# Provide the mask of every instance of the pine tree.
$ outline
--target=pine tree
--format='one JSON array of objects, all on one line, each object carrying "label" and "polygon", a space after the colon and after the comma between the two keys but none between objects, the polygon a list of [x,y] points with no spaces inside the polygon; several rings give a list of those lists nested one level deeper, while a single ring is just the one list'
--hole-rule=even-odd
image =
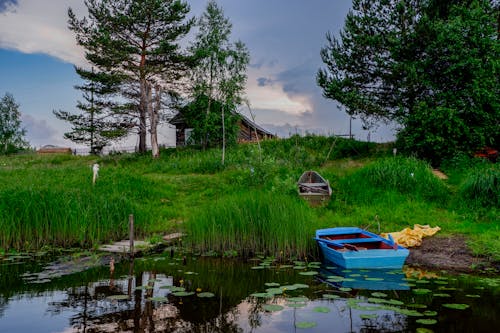
[{"label": "pine tree", "polygon": [[157,157],[159,153],[157,145],[156,134],[160,110],[162,103],[157,100],[176,94],[179,88],[178,83],[190,63],[190,59],[181,52],[179,42],[190,30],[193,20],[185,19],[190,7],[183,1],[179,0],[85,0],[89,16],[79,20],[69,8],[69,28],[75,32],[78,44],[86,49],[86,59],[99,71],[118,78],[121,82],[121,97],[129,101],[128,107],[121,108],[123,115],[135,119],[139,140],[139,152],[146,152],[146,138],[149,118],[149,130],[152,136],[153,156]]},{"label": "pine tree", "polygon": [[77,143],[87,144],[90,148],[90,154],[96,155],[101,153],[102,149],[112,141],[119,139],[127,135],[130,128],[134,126],[133,120],[127,117],[122,114],[117,103],[112,101],[111,96],[115,94],[119,91],[119,85],[120,81],[117,81],[115,76],[110,76],[103,73],[97,73],[93,70],[87,71],[81,68],[76,68],[76,71],[86,84],[74,87],[82,92],[84,102],[78,101],[77,108],[81,111],[75,114],[67,111],[53,111],[57,118],[69,122],[72,126],[72,130],[64,134],[65,138]]},{"label": "pine tree", "polygon": [[333,99],[344,105],[349,115],[359,115],[365,122],[392,121],[400,125],[398,136],[400,148],[437,163],[459,151],[468,152],[486,144],[498,145],[499,127],[499,74],[498,13],[487,0],[454,0],[445,4],[441,1],[404,0],[354,0],[352,9],[346,19],[345,26],[338,37],[327,34],[327,46],[321,50],[322,59],[327,68],[318,71],[317,81],[325,97]]}]

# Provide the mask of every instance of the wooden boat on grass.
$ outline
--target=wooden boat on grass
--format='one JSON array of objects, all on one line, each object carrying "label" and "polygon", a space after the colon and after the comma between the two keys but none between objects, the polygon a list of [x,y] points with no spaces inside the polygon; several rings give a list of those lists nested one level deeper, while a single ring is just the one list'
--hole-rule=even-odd
[{"label": "wooden boat on grass", "polygon": [[316,240],[321,250],[325,260],[329,261],[343,268],[350,269],[401,269],[409,253],[409,250],[397,244],[391,239],[387,239],[359,228],[353,227],[341,227],[339,228],[333,228],[316,230]]},{"label": "wooden boat on grass", "polygon": [[305,171],[301,176],[298,181],[298,187],[299,195],[308,201],[312,205],[318,205],[326,201],[331,197],[332,191],[328,181],[324,179],[321,175],[314,171]]}]

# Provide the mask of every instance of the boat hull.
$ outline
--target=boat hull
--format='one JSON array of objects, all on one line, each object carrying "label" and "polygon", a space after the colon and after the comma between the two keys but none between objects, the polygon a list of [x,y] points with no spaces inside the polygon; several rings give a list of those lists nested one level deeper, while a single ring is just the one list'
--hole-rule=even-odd
[{"label": "boat hull", "polygon": [[346,269],[401,269],[409,253],[408,249],[398,245],[375,234],[373,234],[359,228],[332,228],[328,229],[321,229],[316,231],[316,239],[325,260]]}]

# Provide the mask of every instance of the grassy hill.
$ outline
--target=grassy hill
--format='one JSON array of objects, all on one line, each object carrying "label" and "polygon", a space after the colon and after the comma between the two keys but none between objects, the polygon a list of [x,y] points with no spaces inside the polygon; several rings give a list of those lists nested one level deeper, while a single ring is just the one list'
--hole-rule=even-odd
[{"label": "grassy hill", "polygon": [[[92,248],[103,242],[126,238],[129,214],[134,214],[137,235],[153,241],[169,231],[182,231],[188,234],[184,241],[196,251],[211,251],[221,255],[251,252],[263,252],[288,258],[304,256],[315,249],[312,237],[316,229],[337,226],[360,226],[375,232],[397,231],[415,224],[428,224],[443,228],[438,235],[465,234],[473,251],[500,261],[499,207],[500,203],[500,169],[498,165],[460,155],[442,167],[449,180],[438,179],[426,163],[413,158],[393,157],[391,146],[330,137],[296,136],[289,139],[262,142],[261,146],[254,144],[242,144],[228,150],[224,166],[220,160],[221,150],[198,151],[194,148],[164,149],[159,159],[133,154],[117,154],[101,157],[83,157],[64,155],[40,156],[36,154],[0,157],[0,251],[36,250],[47,246]],[[309,169],[317,170],[329,180],[334,190],[331,201],[323,207],[312,208],[297,196],[296,182],[302,172]],[[92,165],[95,161],[101,165],[97,184],[92,185]]]}]

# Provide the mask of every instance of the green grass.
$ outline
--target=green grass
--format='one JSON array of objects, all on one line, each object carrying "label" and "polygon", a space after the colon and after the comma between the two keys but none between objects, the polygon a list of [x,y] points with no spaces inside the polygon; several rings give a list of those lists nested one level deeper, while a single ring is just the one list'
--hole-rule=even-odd
[{"label": "green grass", "polygon": [[[391,157],[389,146],[343,139],[313,136],[295,137],[284,140],[263,141],[261,151],[255,144],[244,144],[228,149],[224,166],[220,162],[220,149],[200,151],[191,147],[162,150],[160,159],[152,160],[149,155],[119,154],[99,158],[93,157],[20,155],[0,158],[0,250],[7,251],[40,248],[47,245],[55,246],[92,248],[102,243],[127,237],[128,215],[134,213],[137,237],[153,237],[172,231],[185,231],[189,235],[186,241],[199,251],[263,252],[281,257],[302,256],[315,250],[312,239],[315,229],[338,226],[360,226],[375,232],[397,231],[415,224],[428,224],[442,227],[441,234],[465,234],[474,252],[499,260],[500,239],[498,201],[498,166],[460,156],[444,165],[450,180],[442,181],[433,175],[428,164],[413,158]],[[329,180],[333,189],[332,199],[325,207],[313,208],[298,199],[296,182],[303,170],[315,169]],[[102,166],[96,185],[91,184],[91,165],[96,162]]]}]

